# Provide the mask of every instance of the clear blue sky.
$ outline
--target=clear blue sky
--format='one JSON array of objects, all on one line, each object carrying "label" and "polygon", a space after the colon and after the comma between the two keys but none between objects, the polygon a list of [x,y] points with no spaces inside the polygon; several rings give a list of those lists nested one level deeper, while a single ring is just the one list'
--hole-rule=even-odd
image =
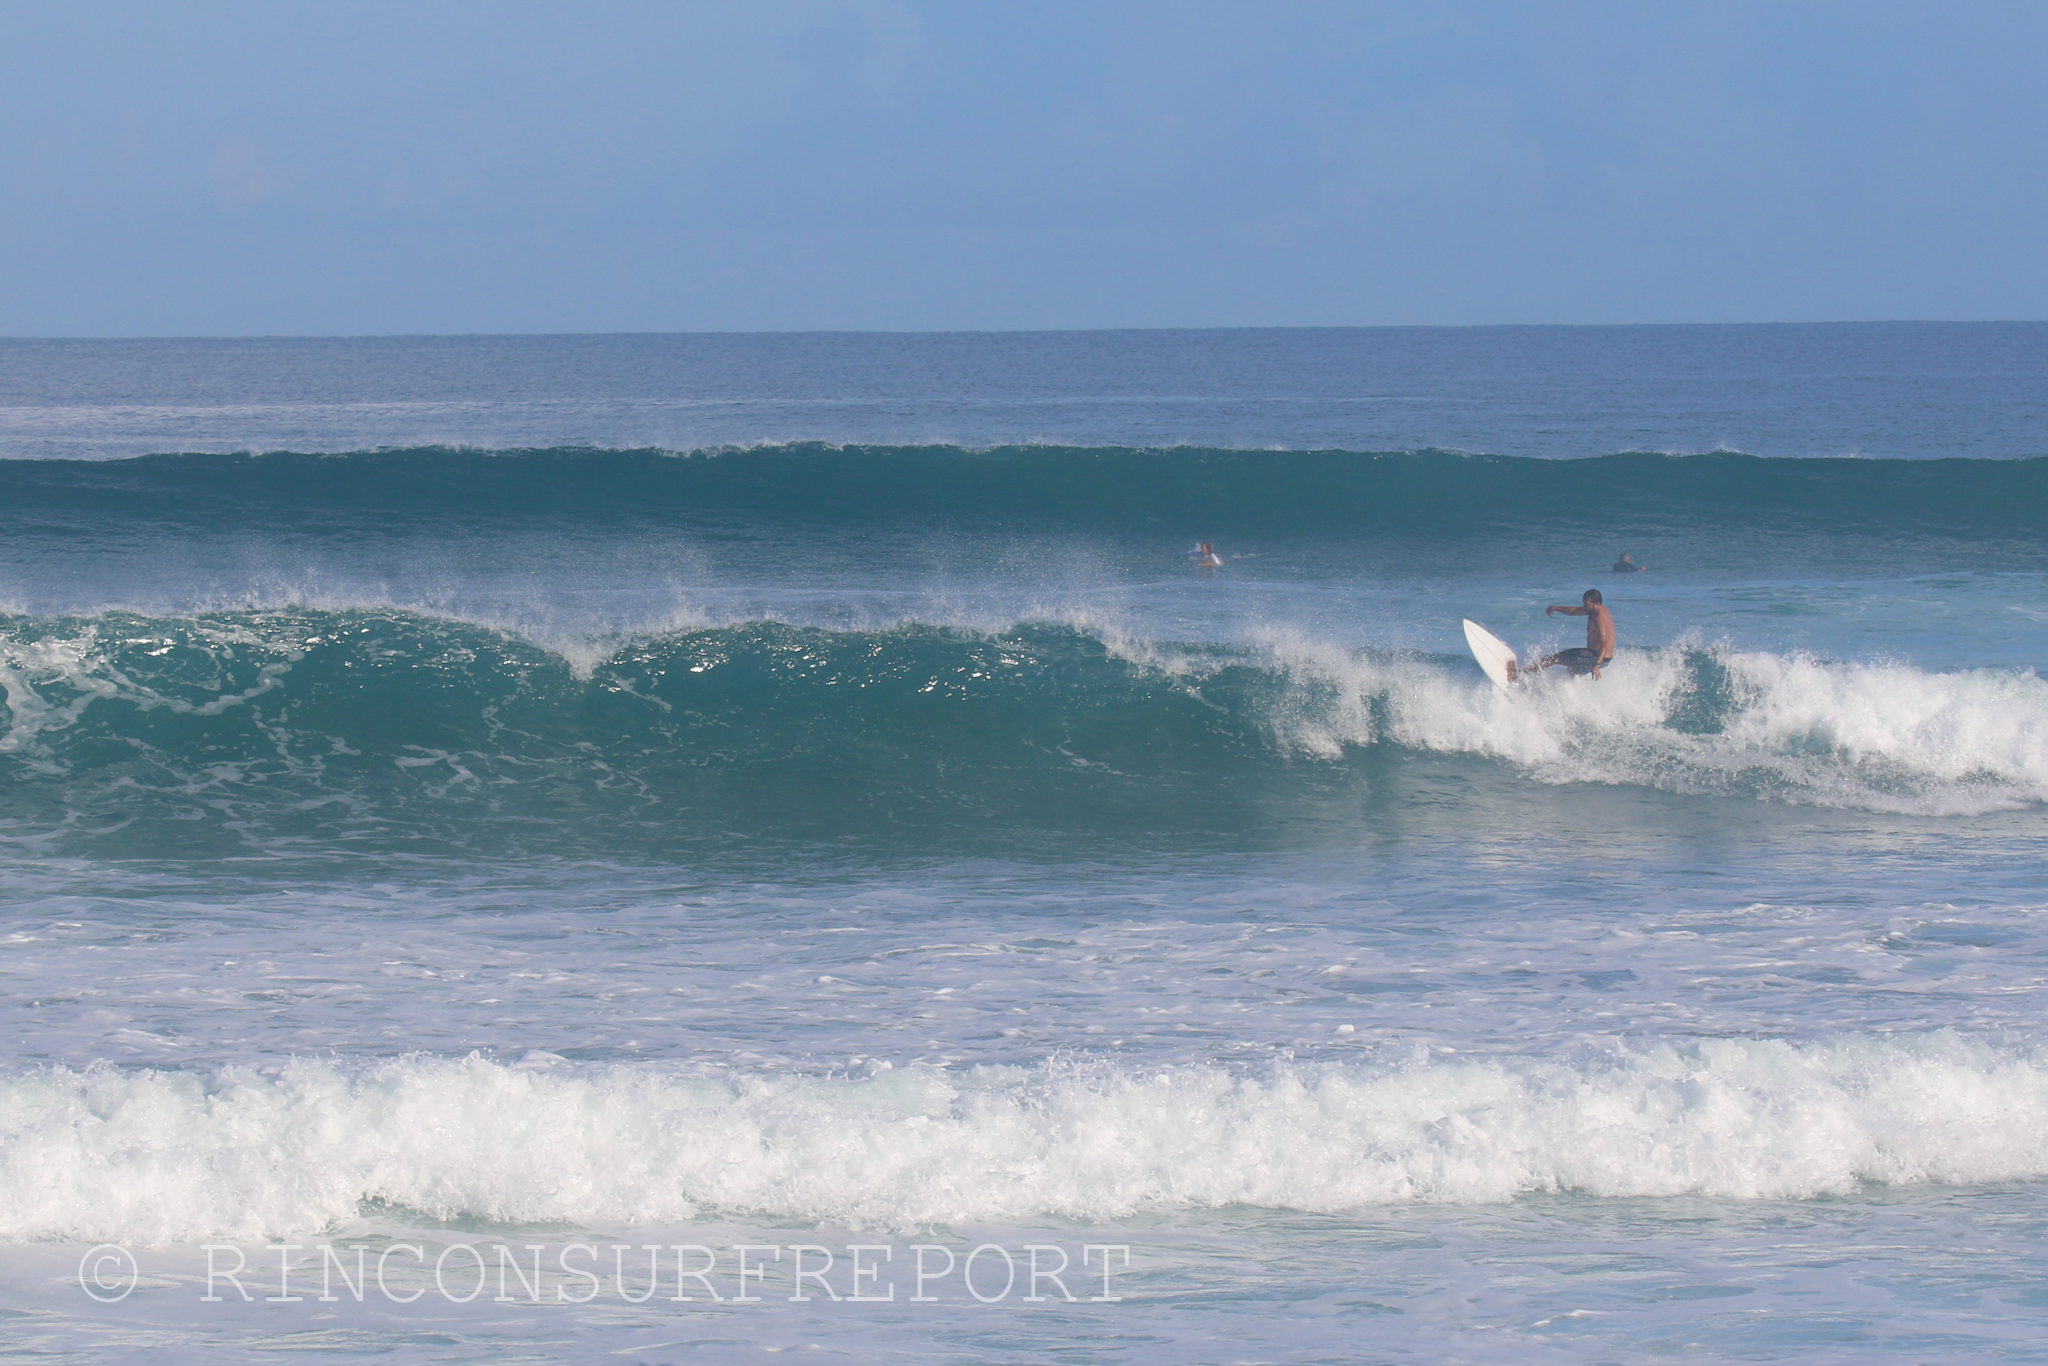
[{"label": "clear blue sky", "polygon": [[0,3],[0,335],[54,335],[1013,328],[2048,317],[2048,6],[2040,3],[1204,3],[474,3]]}]

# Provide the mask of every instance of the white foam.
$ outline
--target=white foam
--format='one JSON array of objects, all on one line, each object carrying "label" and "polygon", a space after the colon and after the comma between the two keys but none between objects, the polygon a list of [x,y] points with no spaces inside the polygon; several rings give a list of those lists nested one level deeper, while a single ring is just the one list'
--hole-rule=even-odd
[{"label": "white foam", "polygon": [[[1915,814],[1975,814],[2048,802],[2048,683],[2030,671],[1984,669],[1941,674],[1897,663],[1826,662],[1808,656],[1709,649],[1688,642],[1649,651],[1621,651],[1599,681],[1551,676],[1507,692],[1426,659],[1360,656],[1298,638],[1275,636],[1261,648],[1293,685],[1268,718],[1277,740],[1297,752],[1333,758],[1349,747],[1386,739],[1415,749],[1483,755],[1509,761],[1541,781],[1647,785],[1683,792],[1733,792],[1796,802]],[[1711,660],[1727,677],[1712,733],[1690,733],[1672,724],[1697,681],[1687,655]]]},{"label": "white foam", "polygon": [[371,1199],[441,1217],[625,1225],[741,1215],[894,1227],[1058,1217],[1100,1222],[1143,1211],[1243,1205],[1330,1213],[1405,1202],[1494,1202],[1541,1190],[1620,1196],[1806,1197],[1875,1182],[1990,1182],[2048,1175],[2048,1062],[1941,1035],[1810,1044],[1724,1040],[1583,1059],[1450,1062],[1241,1075],[1210,1065],[1134,1069],[1071,1063],[1024,1069],[879,1071],[863,1078],[683,1077],[627,1066],[586,1072],[481,1060],[412,1059],[363,1068],[300,1060],[269,1074],[50,1070],[0,1081],[0,1239],[156,1242],[271,1236],[346,1226]]},{"label": "white foam", "polygon": [[[225,692],[201,704],[166,694],[134,680],[113,663],[98,624],[89,623],[68,634],[26,640],[0,633],[0,695],[4,695],[7,716],[5,730],[0,732],[0,753],[20,753],[39,767],[51,767],[39,737],[75,725],[94,701],[120,699],[144,710],[162,709],[192,716],[213,716],[257,698],[279,686],[301,652],[288,643],[280,645],[230,624],[210,623],[192,626],[190,636],[209,646],[255,645],[277,656],[259,666],[254,684],[238,692]],[[42,690],[47,684],[63,701],[52,703]]]}]

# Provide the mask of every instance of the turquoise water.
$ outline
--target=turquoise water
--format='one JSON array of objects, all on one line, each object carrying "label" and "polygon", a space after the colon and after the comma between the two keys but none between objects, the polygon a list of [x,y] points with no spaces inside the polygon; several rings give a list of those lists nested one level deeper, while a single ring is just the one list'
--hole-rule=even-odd
[{"label": "turquoise water", "polygon": [[[2048,745],[2048,451],[2038,450],[2048,327],[1993,326],[5,344],[0,394],[0,947],[0,1309],[28,1359],[234,1359],[284,1350],[428,1360],[722,1359],[773,1346],[867,1359],[1352,1360],[1870,1360],[2038,1358],[2048,1083],[2041,1010]],[[1030,1272],[1028,1247],[1128,1250],[1110,1288],[981,1301],[957,1275],[914,1300],[915,1245],[965,1255],[987,1243]],[[1462,650],[1469,615],[1528,655],[1579,642],[1580,623],[1543,614],[1594,586],[1608,596],[1622,647],[1605,677],[1496,692]],[[457,1245],[545,1259],[537,1290],[456,1303],[417,1269]],[[323,1266],[392,1250],[421,1300],[266,1298]],[[140,1280],[116,1303],[88,1296],[79,1260],[96,1243],[128,1248]],[[646,1245],[716,1253],[690,1301]],[[876,1299],[854,1299],[853,1245],[891,1247]],[[204,1298],[227,1248],[270,1278]],[[607,1272],[587,1305],[562,1249],[585,1243]],[[738,1245],[784,1249],[758,1281],[737,1274]],[[1206,575],[1184,553],[1202,539],[1227,557]]]}]

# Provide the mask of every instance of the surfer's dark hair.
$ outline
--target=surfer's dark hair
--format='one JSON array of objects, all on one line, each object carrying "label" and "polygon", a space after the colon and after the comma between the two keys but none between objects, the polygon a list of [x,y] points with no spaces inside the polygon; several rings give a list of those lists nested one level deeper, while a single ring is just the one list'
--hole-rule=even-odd
[{"label": "surfer's dark hair", "polygon": [[1588,589],[1582,596],[1582,601],[1600,605],[1603,601],[1602,595],[1598,589]]}]

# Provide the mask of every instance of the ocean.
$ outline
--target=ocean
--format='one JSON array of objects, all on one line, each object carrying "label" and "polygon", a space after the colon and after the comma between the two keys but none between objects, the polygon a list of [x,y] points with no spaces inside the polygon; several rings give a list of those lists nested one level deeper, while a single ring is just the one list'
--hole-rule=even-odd
[{"label": "ocean", "polygon": [[[2048,1361],[2048,324],[1774,326],[0,342],[0,1338],[19,1361],[719,1361],[792,1349],[814,1360],[1185,1362]],[[1469,617],[1530,657],[1583,642],[1583,622],[1544,612],[1602,590],[1620,641],[1604,677],[1493,687],[1463,645]]]}]

